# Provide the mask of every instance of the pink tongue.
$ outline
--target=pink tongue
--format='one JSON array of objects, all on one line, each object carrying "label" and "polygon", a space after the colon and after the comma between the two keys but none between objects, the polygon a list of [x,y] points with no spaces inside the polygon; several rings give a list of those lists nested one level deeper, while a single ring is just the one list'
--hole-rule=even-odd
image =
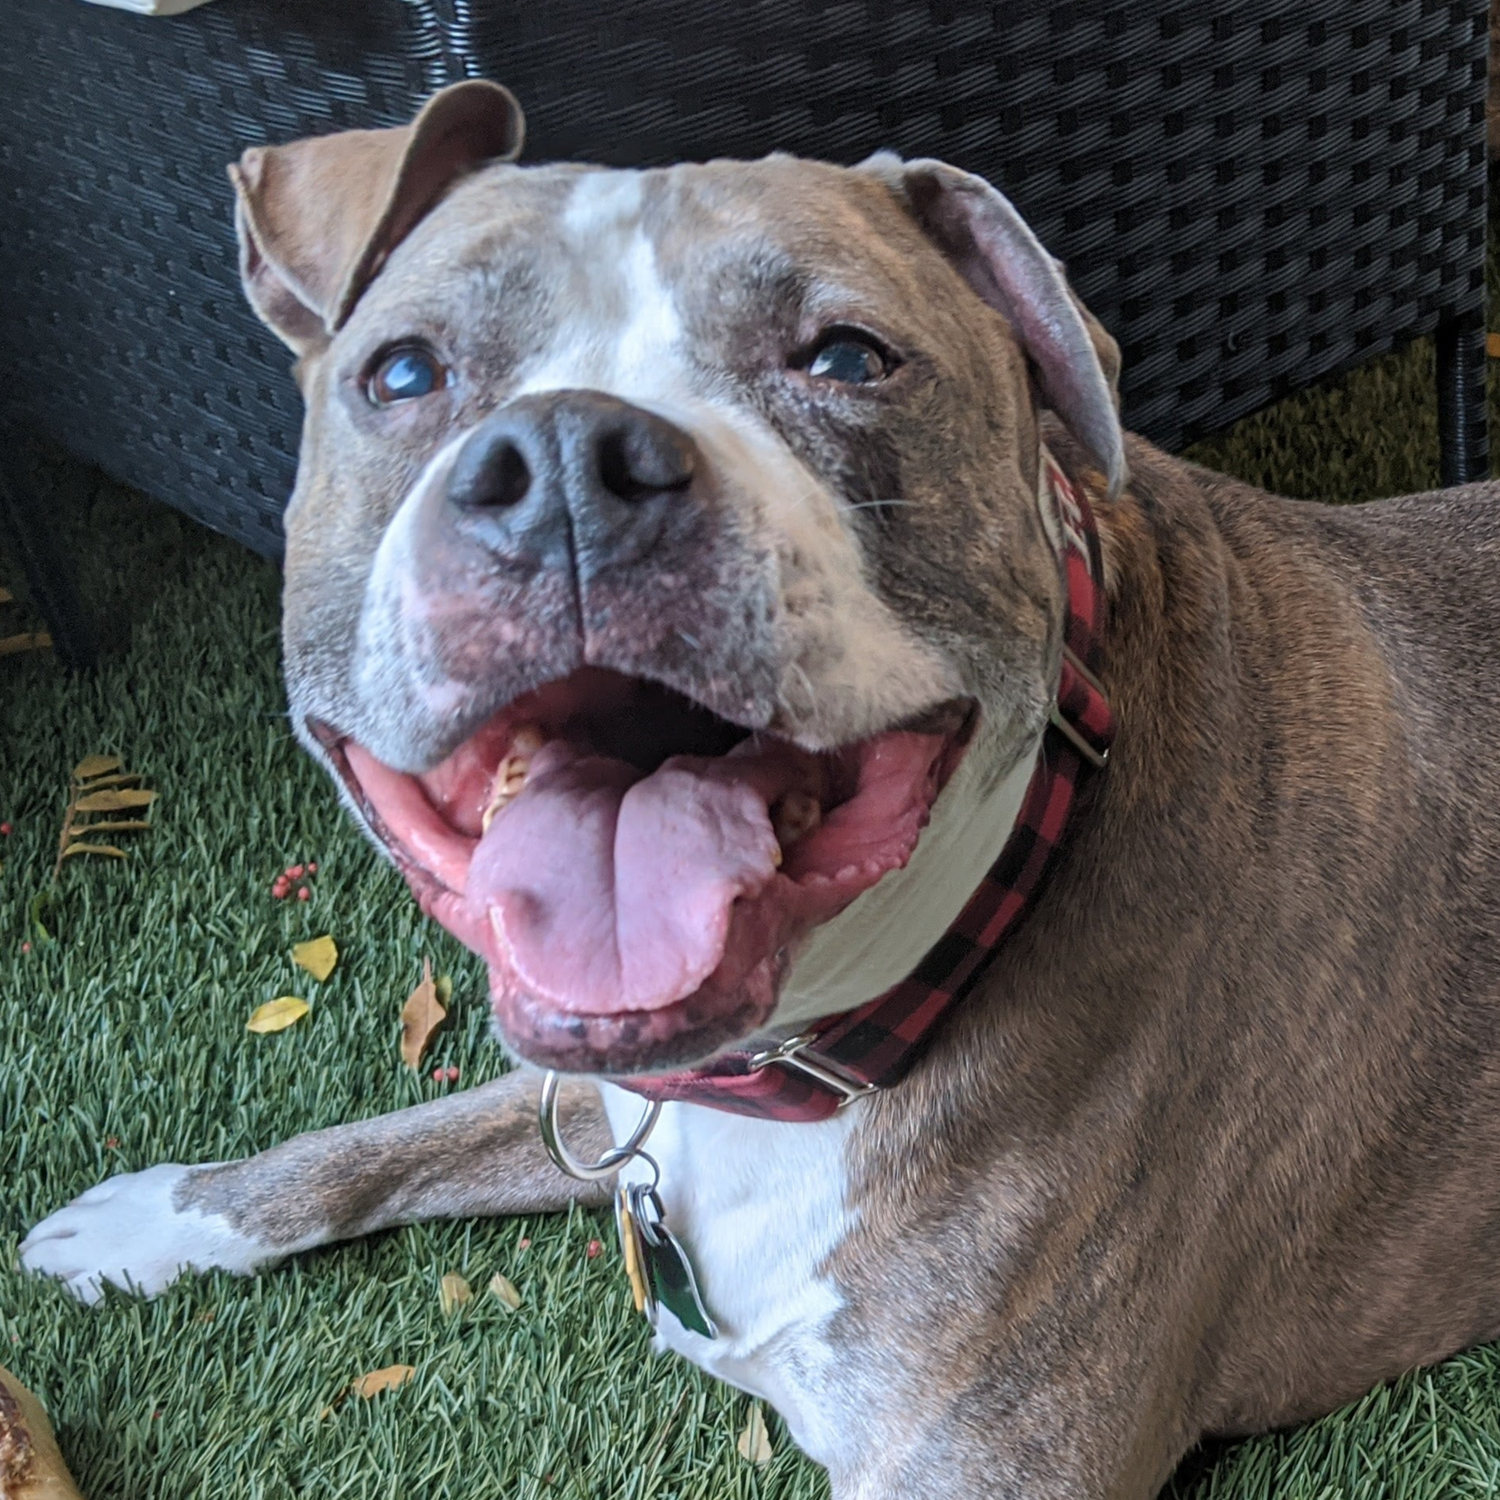
[{"label": "pink tongue", "polygon": [[649,776],[620,761],[580,755],[556,740],[534,757],[525,789],[493,822],[470,864],[464,900],[477,922],[487,921],[521,984],[534,998],[579,1015],[657,1010],[695,992],[725,956],[734,902],[758,895],[776,876],[777,845],[766,807],[784,789],[790,772],[773,757],[674,758]]}]

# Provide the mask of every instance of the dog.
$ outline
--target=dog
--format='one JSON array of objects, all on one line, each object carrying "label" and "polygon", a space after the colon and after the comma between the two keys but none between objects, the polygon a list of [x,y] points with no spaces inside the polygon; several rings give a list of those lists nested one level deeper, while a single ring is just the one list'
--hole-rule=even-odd
[{"label": "dog", "polygon": [[[1121,434],[1116,347],[1003,196],[945,163],[881,155],[851,169],[780,157],[639,171],[516,164],[522,117],[499,86],[469,81],[434,95],[412,126],[249,151],[235,170],[245,292],[293,353],[308,415],[287,529],[284,638],[292,723],[427,912],[487,958],[497,1031],[524,1066],[469,1094],[297,1139],[241,1163],[163,1166],[106,1181],[32,1230],[21,1259],[92,1301],[105,1280],[155,1293],[187,1267],[251,1273],[309,1247],[421,1219],[616,1203],[634,1289],[665,1346],[774,1405],[842,1500],[1151,1496],[1205,1434],[1245,1434],[1322,1414],[1386,1379],[1500,1333],[1500,650],[1500,488],[1487,484],[1341,509],[1268,496]],[[875,1028],[869,1006],[916,993],[921,1003]],[[855,1016],[836,1064],[826,1018]],[[897,1037],[886,1078],[857,1063]]]}]

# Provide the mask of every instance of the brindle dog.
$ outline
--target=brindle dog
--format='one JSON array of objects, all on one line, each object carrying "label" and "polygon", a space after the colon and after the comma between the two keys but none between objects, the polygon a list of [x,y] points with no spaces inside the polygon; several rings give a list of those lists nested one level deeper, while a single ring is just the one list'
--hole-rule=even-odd
[{"label": "brindle dog", "polygon": [[[866,1000],[906,973],[951,920],[1008,835],[1057,684],[1065,588],[1044,447],[1093,500],[1107,577],[1103,680],[1120,723],[1112,764],[1079,804],[1060,862],[1023,923],[905,1081],[818,1124],[768,1123],[672,1104],[652,1139],[668,1216],[694,1257],[721,1336],[711,1342],[664,1317],[664,1342],[779,1406],[842,1500],[1151,1496],[1200,1436],[1250,1432],[1322,1413],[1389,1377],[1500,1333],[1500,649],[1500,489],[1487,485],[1342,509],[1275,498],[1119,436],[1113,347],[998,192],[947,165],[880,158],[851,170],[777,157],[632,173],[512,165],[520,118],[503,90],[471,83],[437,96],[413,127],[250,152],[238,171],[247,293],[296,354],[308,419],[289,525],[284,643],[294,723],[427,907],[489,959],[499,1029],[519,1053],[569,1070],[564,1126],[581,1153],[607,1137],[593,1075],[674,1065]],[[22,1258],[92,1298],[105,1277],[156,1291],[187,1265],[251,1271],[304,1247],[431,1215],[505,1213],[602,1199],[552,1168],[534,1132],[536,1074],[522,1069],[474,1094],[295,1140],[243,1163],[161,1168],[103,1184],[32,1231]],[[810,833],[775,821],[792,789],[817,813]],[[613,1131],[629,1130],[639,1103],[603,1084]],[[895,765],[898,796],[873,814],[874,764]]]}]

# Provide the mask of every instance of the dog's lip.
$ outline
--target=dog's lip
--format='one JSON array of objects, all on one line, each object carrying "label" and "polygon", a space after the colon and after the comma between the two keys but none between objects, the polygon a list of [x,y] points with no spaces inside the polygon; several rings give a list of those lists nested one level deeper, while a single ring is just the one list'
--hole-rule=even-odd
[{"label": "dog's lip", "polygon": [[[736,934],[753,936],[721,951],[721,962],[697,989],[676,999],[639,1008],[579,1010],[535,997],[518,979],[502,933],[473,910],[468,875],[480,839],[465,837],[451,825],[424,848],[426,819],[448,821],[430,799],[420,802],[421,816],[409,820],[401,802],[394,803],[395,815],[415,834],[415,846],[399,835],[381,808],[395,797],[421,799],[422,779],[395,772],[375,761],[354,737],[321,720],[309,719],[306,727],[349,792],[370,829],[408,882],[422,910],[489,961],[492,999],[501,1036],[527,1060],[575,1073],[612,1074],[649,1073],[697,1062],[760,1031],[772,1016],[792,951],[802,936],[910,857],[932,804],[966,751],[979,715],[973,700],[951,700],[858,744],[873,746],[904,734],[943,742],[931,767],[929,792],[912,821],[910,808],[891,826],[907,829],[856,873],[851,865],[846,879],[818,877],[800,889],[781,872],[771,878],[781,897],[769,905],[759,898],[741,912]],[[379,784],[372,796],[350,753]]]}]

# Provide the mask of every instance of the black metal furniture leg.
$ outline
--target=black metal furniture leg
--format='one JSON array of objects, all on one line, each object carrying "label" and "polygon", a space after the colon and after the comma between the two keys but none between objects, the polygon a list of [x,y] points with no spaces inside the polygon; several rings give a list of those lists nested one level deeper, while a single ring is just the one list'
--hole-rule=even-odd
[{"label": "black metal furniture leg", "polygon": [[1481,312],[1464,315],[1439,326],[1436,339],[1441,483],[1445,486],[1487,479],[1490,474],[1486,379],[1487,369],[1485,318]]},{"label": "black metal furniture leg", "polygon": [[13,475],[0,470],[0,522],[13,540],[16,554],[25,576],[29,591],[51,634],[56,655],[67,666],[77,670],[91,669],[97,659],[94,633],[63,556],[45,524],[40,521],[34,507],[28,507]]}]

